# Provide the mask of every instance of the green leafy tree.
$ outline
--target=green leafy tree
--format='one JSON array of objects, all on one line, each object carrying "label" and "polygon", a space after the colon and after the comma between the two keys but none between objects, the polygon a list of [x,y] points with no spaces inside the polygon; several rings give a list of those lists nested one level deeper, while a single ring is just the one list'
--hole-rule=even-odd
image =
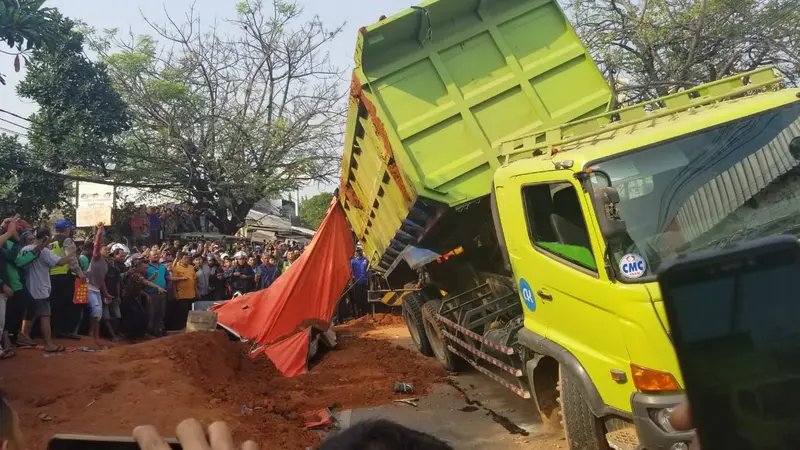
[{"label": "green leafy tree", "polygon": [[702,0],[696,1],[674,0],[564,0],[577,31],[617,92],[626,102],[637,102],[665,95],[686,87],[715,80],[772,63],[794,85],[800,77],[800,0]]},{"label": "green leafy tree", "polygon": [[190,10],[184,23],[167,17],[165,26],[150,24],[156,36],[120,36],[114,29],[94,38],[93,47],[107,65],[116,88],[131,109],[132,128],[119,143],[124,149],[124,159],[118,162],[114,177],[168,186],[176,195],[189,198],[200,207],[211,211],[210,221],[223,233],[232,234],[242,226],[249,210],[259,199],[276,197],[310,180],[328,180],[338,175],[345,89],[340,82],[340,72],[331,66],[325,46],[342,28],[327,29],[318,17],[303,19],[302,10],[293,2],[249,0],[238,3],[232,23],[239,33],[224,32],[213,27],[201,29],[199,18]]},{"label": "green leafy tree", "polygon": [[314,230],[318,229],[318,228],[324,219],[333,197],[333,194],[329,193],[320,193],[301,202],[299,208],[299,215],[303,224]]},{"label": "green leafy tree", "polygon": [[[0,39],[6,42],[16,56],[14,62],[15,71],[20,72],[20,57],[26,58],[26,53],[34,49],[50,45],[56,37],[55,26],[57,20],[53,17],[57,14],[55,8],[43,8],[44,0],[0,0]],[[4,75],[0,72],[0,84],[5,85]]]},{"label": "green leafy tree", "polygon": [[55,12],[51,14],[57,21],[56,36],[51,47],[38,48],[33,52],[25,78],[18,86],[18,95],[37,102],[40,108],[31,118],[32,124],[28,134],[31,149],[47,168],[57,171],[76,169],[106,177],[111,176],[112,169],[120,164],[121,149],[115,143],[114,138],[131,127],[126,104],[115,90],[103,64],[90,61],[84,53],[84,36],[77,23]]},{"label": "green leafy tree", "polygon": [[[71,208],[68,201],[69,187],[61,178],[27,170],[18,170],[5,165],[1,167],[3,175],[0,179],[0,218],[7,217],[18,213],[26,220],[36,222],[42,219],[50,212],[56,209]],[[20,142],[17,137],[2,134],[0,138],[0,161],[6,164],[28,167],[35,167],[39,165],[35,158],[31,155],[28,146]]]}]

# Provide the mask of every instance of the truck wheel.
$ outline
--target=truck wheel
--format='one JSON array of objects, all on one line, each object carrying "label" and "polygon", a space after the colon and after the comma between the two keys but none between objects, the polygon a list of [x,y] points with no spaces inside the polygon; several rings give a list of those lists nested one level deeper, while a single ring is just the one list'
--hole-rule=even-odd
[{"label": "truck wheel", "polygon": [[564,429],[570,450],[609,450],[610,448],[606,440],[603,420],[596,417],[589,408],[578,383],[571,372],[560,365],[559,372],[560,376],[559,387],[560,395],[559,400]]},{"label": "truck wheel", "polygon": [[447,349],[444,338],[443,331],[443,326],[436,320],[436,316],[440,308],[441,302],[438,300],[430,300],[422,307],[422,314],[425,331],[428,337],[434,355],[444,367],[447,370],[451,372],[459,372],[465,370],[467,363],[460,357]]},{"label": "truck wheel", "polygon": [[420,353],[425,356],[433,356],[429,341],[423,325],[422,308],[423,298],[418,294],[414,292],[407,295],[403,298],[402,310],[402,314],[413,342]]}]

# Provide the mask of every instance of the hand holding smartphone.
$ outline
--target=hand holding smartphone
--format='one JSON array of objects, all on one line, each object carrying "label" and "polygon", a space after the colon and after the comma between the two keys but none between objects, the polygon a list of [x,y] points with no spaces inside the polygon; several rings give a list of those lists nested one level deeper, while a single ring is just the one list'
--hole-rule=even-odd
[{"label": "hand holding smartphone", "polygon": [[692,411],[692,418],[703,450],[798,449],[800,444],[800,246],[795,236],[777,236],[721,249],[685,256],[665,264],[658,277],[675,347]]},{"label": "hand holding smartphone", "polygon": [[[52,437],[48,444],[47,450],[140,450],[140,446],[133,437],[116,437],[89,435],[67,434],[59,434]],[[172,450],[182,450],[182,446],[177,439],[172,438],[164,440]]]}]

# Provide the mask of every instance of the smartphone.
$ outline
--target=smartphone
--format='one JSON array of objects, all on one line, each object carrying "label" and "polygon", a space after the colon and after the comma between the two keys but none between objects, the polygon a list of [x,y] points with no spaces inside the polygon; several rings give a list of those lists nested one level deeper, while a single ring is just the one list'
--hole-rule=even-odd
[{"label": "smartphone", "polygon": [[692,418],[703,450],[777,449],[800,449],[800,246],[795,236],[776,236],[716,250],[696,253],[666,263],[658,276],[671,333],[692,411]]},{"label": "smartphone", "polygon": [[[52,437],[48,444],[48,450],[139,450],[139,446],[133,437],[118,437],[91,435],[67,434],[57,434]],[[175,438],[167,438],[165,440],[172,450],[180,450],[183,448]]]}]

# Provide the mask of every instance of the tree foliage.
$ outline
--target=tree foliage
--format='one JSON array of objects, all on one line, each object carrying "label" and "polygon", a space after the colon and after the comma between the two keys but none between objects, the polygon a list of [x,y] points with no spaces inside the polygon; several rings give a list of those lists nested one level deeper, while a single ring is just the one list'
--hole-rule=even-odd
[{"label": "tree foliage", "polygon": [[303,22],[300,9],[294,2],[247,0],[236,5],[235,17],[226,23],[239,33],[224,32],[221,26],[203,27],[192,9],[180,24],[168,16],[165,27],[149,22],[156,36],[121,36],[113,29],[94,39],[94,47],[108,67],[116,88],[130,107],[133,126],[120,143],[125,153],[114,175],[120,178],[169,185],[171,189],[190,198],[200,207],[210,209],[213,215],[210,219],[223,233],[231,233],[243,225],[245,217],[255,202],[294,189],[301,181],[326,180],[338,172],[338,153],[343,112],[343,91],[338,71],[331,66],[324,47],[342,28],[327,29],[317,17]]},{"label": "tree foliage", "polygon": [[301,202],[299,206],[299,215],[303,224],[314,230],[318,229],[325,217],[334,195],[330,193],[320,193]]},{"label": "tree foliage", "polygon": [[[3,166],[3,175],[0,179],[0,217],[8,217],[18,213],[22,215],[26,220],[35,222],[43,218],[48,212],[58,208],[64,208],[69,206],[68,197],[69,190],[67,184],[60,178],[27,171],[10,169]],[[30,154],[28,146],[20,142],[16,137],[0,134],[0,161],[12,164],[26,166],[35,166],[36,162]]]},{"label": "tree foliage", "polygon": [[773,63],[791,83],[796,84],[800,76],[800,0],[565,0],[566,5],[577,31],[613,86],[633,103],[674,92],[681,88],[711,81]]},{"label": "tree foliage", "polygon": [[28,135],[32,149],[36,155],[49,169],[59,171],[75,168],[104,176],[110,176],[111,169],[119,163],[120,150],[114,143],[114,138],[131,127],[125,104],[115,90],[103,64],[90,61],[84,53],[84,35],[76,23],[56,13],[52,13],[57,21],[56,31],[57,35],[50,47],[36,49],[32,55],[25,78],[18,86],[18,94],[36,102],[41,109],[31,117],[32,125]]},{"label": "tree foliage", "polygon": [[[56,17],[56,10],[52,8],[43,8],[44,0],[0,0],[0,37],[11,49],[16,50],[15,67],[16,72],[20,71],[20,56],[24,56],[26,52],[52,44],[57,35],[54,28],[57,22]],[[0,72],[0,84],[5,84],[4,76]]]}]

